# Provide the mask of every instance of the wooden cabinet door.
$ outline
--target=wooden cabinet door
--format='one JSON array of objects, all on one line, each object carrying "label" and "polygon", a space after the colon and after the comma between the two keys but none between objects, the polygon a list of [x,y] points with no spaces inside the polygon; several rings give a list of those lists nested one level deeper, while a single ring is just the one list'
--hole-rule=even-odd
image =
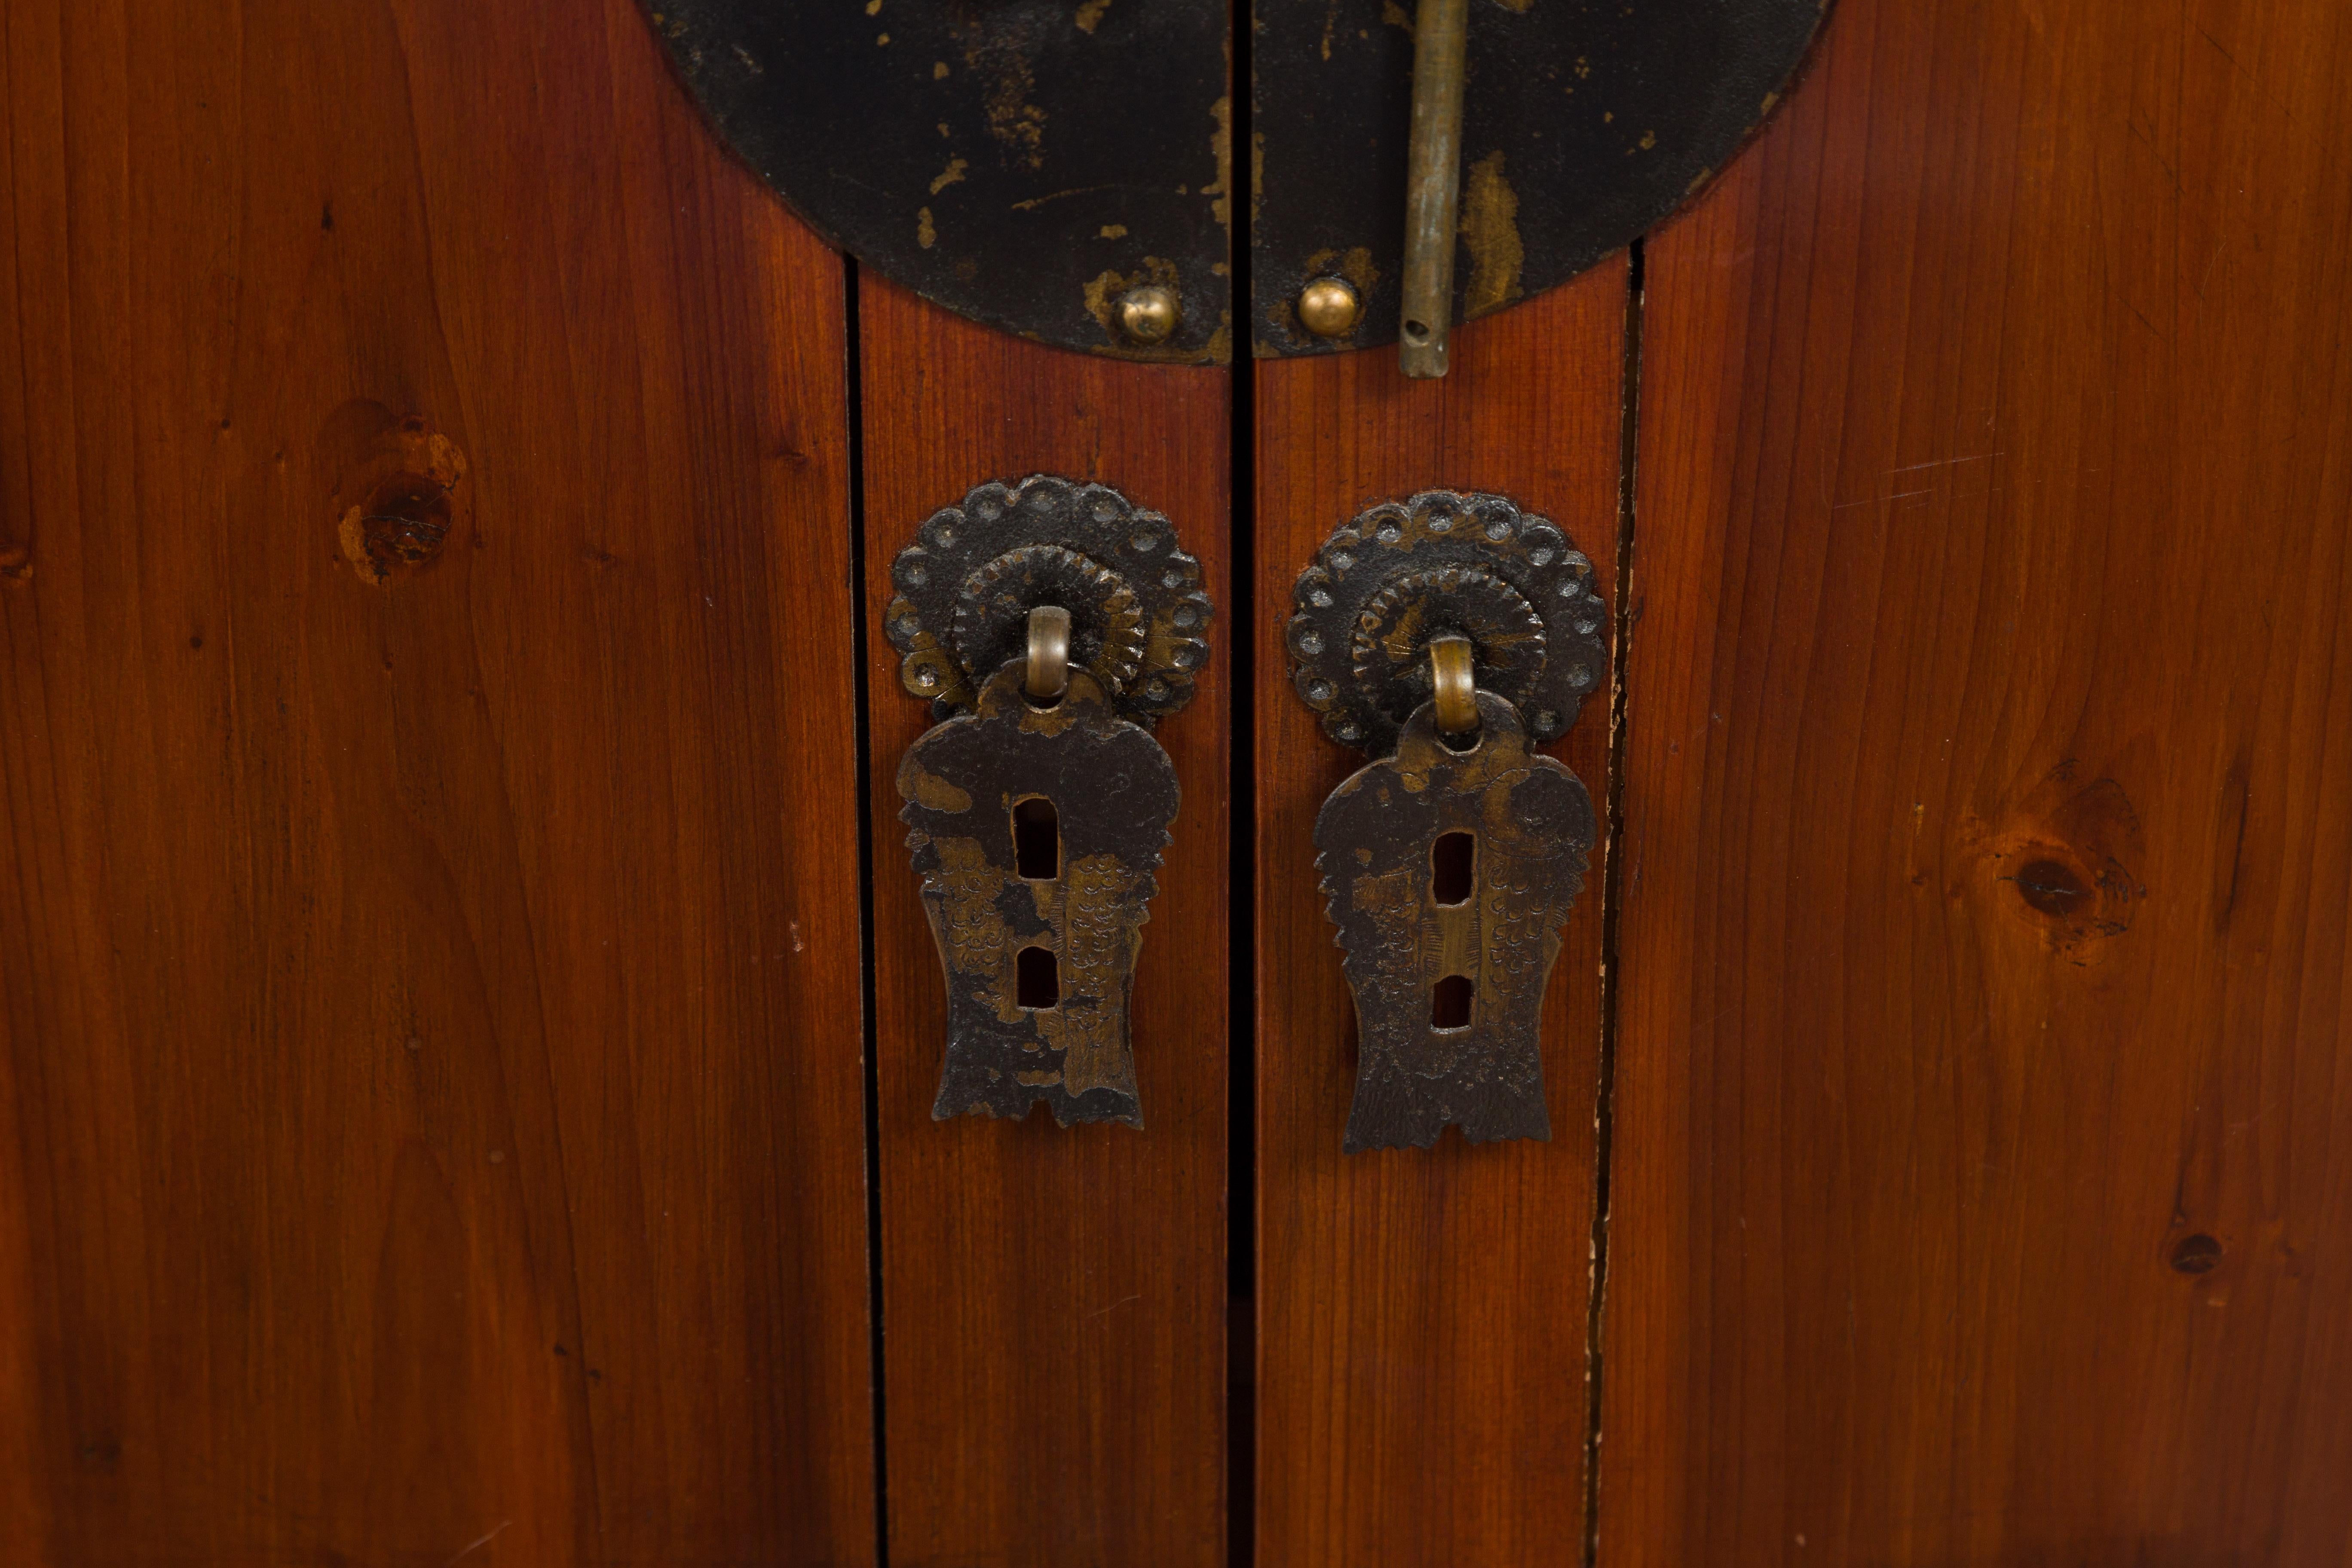
[{"label": "wooden cabinet door", "polygon": [[1044,472],[1111,486],[1171,521],[1220,610],[1230,605],[1227,371],[1139,365],[1049,348],[963,321],[888,285],[862,278],[858,292],[864,437],[879,1184],[878,1264],[890,1560],[904,1563],[1202,1565],[1225,1562],[1225,1429],[1229,687],[1223,626],[1193,701],[1158,727],[1183,791],[1144,931],[1130,1012],[1142,1130],[1105,1123],[1062,1128],[1040,1109],[1016,1123],[971,1115],[934,1121],[946,1017],[940,957],[904,854],[897,761],[929,721],[898,686],[898,657],[881,634],[893,558],[930,514],[984,481]]},{"label": "wooden cabinet door", "polygon": [[1436,486],[1507,491],[1559,521],[1593,558],[1617,611],[1614,713],[1587,716],[1561,751],[1607,795],[1609,828],[1556,976],[1544,1047],[1553,1142],[1343,1156],[1349,1008],[1319,917],[1310,830],[1318,802],[1349,767],[1288,691],[1280,626],[1256,624],[1257,1560],[1289,1564],[2342,1563],[2352,1546],[2352,994],[2344,984],[2352,897],[2352,485],[2351,13],[2322,0],[2188,6],[1841,0],[1790,103],[1714,185],[1618,263],[1458,334],[1447,382],[1408,384],[1380,356],[1257,367],[1255,568],[1259,605],[1281,605],[1314,543],[1366,501]]},{"label": "wooden cabinet door", "polygon": [[844,268],[709,135],[627,0],[213,7],[177,0],[26,1],[0,19],[7,153],[0,172],[0,1562],[28,1563],[852,1563],[876,1551],[862,1075],[855,659]]},{"label": "wooden cabinet door", "polygon": [[1,26],[8,139],[0,244],[0,1561],[31,1563],[1211,1563],[1224,1554],[1229,710],[1219,679],[1162,731],[1184,793],[1137,982],[1135,1040],[1149,1131],[931,1119],[945,1011],[890,781],[925,712],[901,694],[880,621],[891,557],[929,513],[990,479],[1099,478],[1173,520],[1221,605],[1230,583],[1229,373],[1094,361],[974,326],[896,289],[827,248],[722,146],[630,0],[555,0],[490,14],[438,0],[224,12],[189,0],[16,6]]},{"label": "wooden cabinet door", "polygon": [[1716,192],[1646,247],[1623,797],[1599,1550],[1604,1563],[2342,1563],[2352,1546],[2352,994],[2344,983],[2352,879],[2352,365],[2346,285],[2352,273],[2352,15],[2325,1],[2158,10],[2091,0],[2020,7],[1842,0],[1806,85]]},{"label": "wooden cabinet door", "polygon": [[[1568,285],[1458,329],[1445,380],[1407,383],[1387,349],[1223,369],[1070,353],[959,319],[832,251],[725,149],[631,0],[215,6],[194,0],[18,0],[0,27],[0,1563],[858,1563],[1003,1568],[1450,1568],[1749,1564],[2342,1564],[2352,1549],[2352,13],[2330,1],[1841,0],[1787,105],[1681,214]],[[1368,503],[1434,488],[1497,491],[1570,532],[1611,611],[1612,681],[1553,752],[1590,784],[1603,825],[1542,1015],[1550,1139],[1344,1155],[1355,1026],[1314,864],[1316,811],[1361,758],[1326,741],[1291,688],[1290,587],[1325,535]],[[898,814],[897,760],[927,726],[885,632],[892,561],[925,518],[982,483],[1042,473],[1104,482],[1174,521],[1219,610],[1197,700],[1159,729],[1184,794],[1137,970],[1133,1034],[1145,1127],[932,1118],[947,1005]]]}]

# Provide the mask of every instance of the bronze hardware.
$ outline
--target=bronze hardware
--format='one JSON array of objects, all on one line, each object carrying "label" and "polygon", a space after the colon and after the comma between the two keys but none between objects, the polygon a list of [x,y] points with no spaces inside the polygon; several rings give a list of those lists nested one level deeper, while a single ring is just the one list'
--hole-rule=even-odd
[{"label": "bronze hardware", "polygon": [[908,748],[897,776],[910,849],[950,994],[948,1037],[935,1119],[972,1112],[1017,1118],[1044,1100],[1062,1124],[1109,1121],[1141,1126],[1127,1011],[1148,905],[1181,796],[1173,765],[1148,726],[1183,707],[1207,658],[1211,604],[1169,521],[1104,487],[1039,475],[1013,484],[985,484],[927,521],[892,565],[897,595],[883,616],[908,691],[930,700],[937,723]]},{"label": "bronze hardware", "polygon": [[1350,333],[1360,318],[1360,302],[1355,288],[1343,279],[1325,277],[1309,281],[1300,293],[1297,310],[1302,326],[1319,338],[1332,339]]},{"label": "bronze hardware", "polygon": [[1416,23],[1408,159],[1402,304],[1399,355],[1403,374],[1414,378],[1438,378],[1446,374],[1459,209],[1462,124],[1469,0],[1420,0]]},{"label": "bronze hardware", "polygon": [[[1508,309],[1574,277],[1664,220],[1719,173],[1784,97],[1827,8],[1823,0],[1658,0],[1596,5],[1502,0],[1329,0],[1322,5],[1258,3],[1248,11],[1253,101],[1248,157],[1249,297],[1234,305],[1253,355],[1272,358],[1398,344],[1405,375],[1438,374],[1450,357],[1450,327]],[[1302,307],[1305,288],[1337,274],[1356,291],[1358,314],[1339,332],[1319,328]],[[1404,323],[1418,321],[1429,332],[1418,345]]]},{"label": "bronze hardware", "polygon": [[1531,748],[1564,733],[1606,666],[1605,612],[1592,590],[1591,563],[1554,524],[1494,495],[1433,491],[1371,508],[1333,533],[1297,580],[1287,637],[1296,690],[1321,715],[1325,732],[1374,759],[1335,789],[1316,821],[1318,864],[1358,1016],[1358,1080],[1344,1150],[1433,1145],[1449,1122],[1472,1141],[1549,1137],[1538,1032],[1542,998],[1595,835],[1589,792],[1570,770]]},{"label": "bronze hardware", "polygon": [[1451,634],[1432,638],[1429,644],[1436,722],[1443,732],[1453,737],[1475,732],[1480,720],[1475,700],[1472,644],[1464,637]]},{"label": "bronze hardware", "polygon": [[1069,611],[1057,605],[1041,605],[1030,609],[1027,620],[1027,647],[1024,688],[1027,695],[1045,703],[1058,700],[1067,689],[1070,621]]},{"label": "bronze hardware", "polygon": [[1176,331],[1180,320],[1180,308],[1176,294],[1162,286],[1148,285],[1129,290],[1118,301],[1117,317],[1120,331],[1128,339],[1139,344],[1154,345],[1166,342]]},{"label": "bronze hardware", "polygon": [[[1119,358],[1222,365],[1237,351],[1271,358],[1404,342],[1408,374],[1440,374],[1451,327],[1563,283],[1664,219],[1725,164],[1780,99],[1822,19],[1825,0],[1648,0],[1637,6],[1421,0],[1418,20],[1388,0],[1231,7],[1207,1],[993,0],[979,5],[781,4],[771,0],[646,0],[647,18],[718,134],[816,229],[883,276],[965,315],[1042,342]],[[1235,17],[1252,32],[1250,80],[1232,79],[1229,35]],[[1236,237],[1251,247],[1252,298],[1236,300],[1230,288]],[[1251,93],[1250,137],[1235,147],[1234,93]],[[1309,286],[1341,278],[1354,299],[1306,298]],[[1406,320],[1431,329],[1421,344],[1399,336]]]}]

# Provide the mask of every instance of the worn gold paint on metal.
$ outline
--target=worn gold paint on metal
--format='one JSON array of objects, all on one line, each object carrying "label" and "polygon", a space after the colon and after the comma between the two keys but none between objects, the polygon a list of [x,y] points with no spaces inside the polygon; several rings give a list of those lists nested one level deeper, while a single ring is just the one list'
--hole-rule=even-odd
[{"label": "worn gold paint on metal", "polygon": [[969,811],[971,803],[968,793],[948,781],[918,768],[901,776],[901,787],[907,791],[908,797],[929,808],[951,812]]},{"label": "worn gold paint on metal", "polygon": [[[911,643],[903,658],[900,668],[902,684],[910,694],[953,707],[968,706],[973,696],[961,668],[929,630],[911,633]],[[891,614],[899,614],[903,600],[893,605]]]},{"label": "worn gold paint on metal", "polygon": [[[1538,1030],[1544,986],[1594,837],[1591,798],[1572,772],[1531,748],[1563,732],[1605,668],[1604,610],[1591,588],[1591,564],[1555,525],[1496,495],[1428,490],[1402,501],[1379,501],[1334,531],[1293,587],[1295,613],[1286,633],[1294,686],[1332,737],[1377,759],[1339,785],[1318,813],[1314,836],[1328,915],[1339,929],[1358,1019],[1358,1084],[1345,1148],[1433,1145],[1445,1125],[1459,1125],[1470,1140],[1549,1137]],[[1448,850],[1441,891],[1439,844],[1450,834],[1471,840],[1466,864]]]},{"label": "worn gold paint on metal", "polygon": [[1379,502],[1334,531],[1294,586],[1295,613],[1284,640],[1295,658],[1294,689],[1318,713],[1330,738],[1377,756],[1391,742],[1397,725],[1433,692],[1424,649],[1427,638],[1453,632],[1471,639],[1475,683],[1519,705],[1538,742],[1554,739],[1567,728],[1584,696],[1597,689],[1607,660],[1601,633],[1608,618],[1591,590],[1591,564],[1549,520],[1524,515],[1505,497],[1429,490],[1404,501]]},{"label": "worn gold paint on metal", "polygon": [[[1141,1121],[1128,1021],[1129,995],[1158,868],[1181,798],[1173,763],[1145,726],[1183,708],[1207,659],[1213,607],[1168,517],[1133,505],[1111,487],[1038,474],[1014,483],[987,482],[927,519],[890,565],[894,595],[881,617],[908,691],[931,700],[937,723],[907,750],[897,778],[908,842],[948,984],[948,1047],[933,1115],[1020,1116],[1044,1100],[1060,1122]],[[1049,955],[1054,984],[1024,990],[1024,968]],[[1015,808],[1034,800],[1052,808],[1015,821]],[[1049,844],[1023,844],[1034,832],[1051,833]]]},{"label": "worn gold paint on metal", "polygon": [[1062,1086],[1074,1097],[1102,1088],[1132,1100],[1136,1092],[1124,1000],[1140,947],[1142,906],[1133,896],[1138,878],[1112,855],[1095,855],[1075,861],[1065,872],[1066,892],[1057,900],[1051,926],[1059,939],[1065,984],[1084,996],[1119,996],[1118,1006],[1092,1008],[1064,1006],[1036,1013],[1039,1033],[1047,1047],[1063,1052]]},{"label": "worn gold paint on metal", "polygon": [[1210,110],[1217,127],[1211,136],[1211,151],[1216,172],[1213,182],[1200,188],[1202,195],[1213,196],[1212,212],[1215,222],[1229,228],[1231,221],[1231,144],[1232,108],[1230,97],[1221,97],[1213,103]]},{"label": "worn gold paint on metal", "polygon": [[[1042,1098],[1062,1122],[1114,1120],[1141,1125],[1129,1025],[1129,1000],[1149,903],[1178,800],[1173,765],[1146,731],[1117,715],[1098,681],[1074,667],[1063,699],[1043,709],[1023,697],[1025,666],[1010,661],[982,687],[976,711],[931,729],[904,756],[898,782],[927,913],[940,953],[950,1000],[948,1056],[934,1115],[1019,1115]],[[1016,801],[1042,795],[1058,810],[1057,875],[1038,879],[1018,875],[1011,818]],[[1059,1000],[1045,1008],[1020,1005],[1019,953],[1032,946],[1056,955]]]},{"label": "worn gold paint on metal", "polygon": [[1471,164],[1463,201],[1460,226],[1472,263],[1471,278],[1465,290],[1465,317],[1475,318],[1499,310],[1521,298],[1520,277],[1526,255],[1517,225],[1518,200],[1505,174],[1505,153],[1496,150]]},{"label": "worn gold paint on metal", "polygon": [[[1460,1125],[1469,1141],[1549,1137],[1538,1034],[1543,994],[1594,836],[1590,795],[1567,767],[1531,750],[1516,710],[1503,699],[1480,691],[1478,736],[1468,751],[1454,751],[1437,731],[1433,702],[1416,712],[1401,731],[1394,754],[1363,768],[1335,790],[1318,816],[1315,835],[1327,910],[1339,932],[1358,1019],[1358,1081],[1345,1149],[1433,1145],[1445,1125]],[[1475,845],[1470,896],[1458,904],[1438,904],[1431,854],[1437,838],[1449,833],[1470,833]],[[1472,982],[1470,1021],[1455,1028],[1433,1023],[1433,988],[1451,975]]]},{"label": "worn gold paint on metal", "polygon": [[1030,100],[1036,87],[1030,61],[1021,49],[1005,46],[983,32],[974,32],[975,42],[965,49],[965,67],[989,78],[982,110],[987,130],[1016,163],[1033,170],[1042,166],[1044,130],[1048,116]]}]

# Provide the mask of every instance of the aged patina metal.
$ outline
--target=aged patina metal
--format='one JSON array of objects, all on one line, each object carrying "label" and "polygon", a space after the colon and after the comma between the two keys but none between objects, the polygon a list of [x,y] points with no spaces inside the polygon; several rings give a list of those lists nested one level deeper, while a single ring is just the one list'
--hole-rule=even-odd
[{"label": "aged patina metal", "polygon": [[1320,337],[1339,337],[1351,331],[1360,312],[1360,302],[1353,286],[1342,279],[1323,276],[1309,282],[1302,289],[1297,307],[1298,319],[1307,331]]},{"label": "aged patina metal", "polygon": [[1426,644],[1444,633],[1460,634],[1473,644],[1475,684],[1518,705],[1538,744],[1565,734],[1584,698],[1599,688],[1607,662],[1606,614],[1593,592],[1591,564],[1548,519],[1527,516],[1502,496],[1435,490],[1371,507],[1332,533],[1294,586],[1294,615],[1286,631],[1295,686],[1335,741],[1378,756],[1388,749],[1406,717],[1434,694]]},{"label": "aged patina metal", "polygon": [[1549,1136],[1538,1032],[1543,994],[1593,840],[1594,818],[1587,789],[1564,765],[1531,749],[1563,733],[1606,669],[1605,612],[1593,591],[1591,563],[1554,524],[1496,495],[1435,490],[1372,507],[1335,531],[1297,582],[1287,637],[1294,685],[1332,737],[1377,759],[1335,790],[1317,819],[1318,864],[1358,1016],[1358,1084],[1344,1148],[1433,1145],[1444,1125],[1457,1123],[1471,1141]]},{"label": "aged patina metal", "polygon": [[1038,475],[1018,482],[979,485],[959,505],[934,512],[892,564],[897,595],[885,611],[885,635],[902,656],[901,679],[908,693],[931,700],[941,719],[972,705],[977,682],[1012,658],[1025,656],[1029,609],[1056,604],[1072,614],[1069,662],[1090,672],[1124,715],[1148,725],[1184,706],[1208,655],[1206,633],[1213,614],[1198,562],[1181,550],[1171,522],[1160,513],[1136,508],[1111,487]]},{"label": "aged patina metal", "polygon": [[1111,1121],[1141,1126],[1129,1028],[1129,997],[1148,906],[1180,801],[1175,768],[1147,726],[1183,707],[1207,658],[1211,609],[1198,562],[1181,550],[1167,517],[1135,507],[1110,487],[1042,476],[981,486],[929,519],[892,565],[898,595],[885,610],[886,633],[903,656],[901,679],[940,720],[908,750],[897,778],[910,848],[948,983],[949,1033],[935,1118],[977,1112],[1018,1118],[1042,1100],[1063,1124]]},{"label": "aged patina metal", "polygon": [[[1565,281],[1664,220],[1724,166],[1781,98],[1822,20],[1827,0],[1470,0],[1459,155],[1460,203],[1451,317],[1456,324],[1501,310]],[[1416,24],[1412,0],[1264,0],[1254,8],[1249,336],[1259,358],[1324,353],[1398,342],[1402,300]],[[1345,277],[1364,300],[1353,330],[1328,338],[1309,330],[1296,311],[1303,287],[1319,276]]]},{"label": "aged patina metal", "polygon": [[1427,647],[1431,660],[1436,721],[1442,732],[1450,736],[1468,734],[1478,727],[1480,714],[1475,702],[1474,648],[1468,638],[1455,633],[1432,638]]},{"label": "aged patina metal", "polygon": [[1058,699],[1067,689],[1071,619],[1067,611],[1057,605],[1040,605],[1032,608],[1027,616],[1027,648],[1024,690],[1031,698],[1048,702]]},{"label": "aged patina metal", "polygon": [[[734,150],[818,231],[893,281],[965,315],[1063,347],[1173,363],[1223,363],[1230,355],[1231,163],[1226,5],[1200,0],[997,0],[944,5],[932,0],[840,0],[825,5],[773,0],[646,0],[646,13],[686,83]],[[1118,301],[1139,286],[1164,288],[1176,304],[1165,336],[1134,339],[1120,329]]]},{"label": "aged patina metal", "polygon": [[[1200,0],[845,0],[828,5],[757,0],[646,0],[646,13],[686,83],[730,145],[820,232],[884,276],[959,312],[1045,342],[1130,359],[1223,364],[1240,329],[1261,357],[1325,352],[1397,342],[1402,313],[1408,189],[1456,200],[1416,208],[1432,279],[1451,268],[1452,284],[1424,322],[1475,319],[1559,284],[1659,222],[1727,162],[1782,93],[1820,23],[1824,0],[1428,0],[1467,24],[1431,30],[1461,68],[1423,71],[1431,107],[1458,109],[1454,152],[1425,137],[1422,176],[1408,176],[1417,20],[1402,0],[1267,0],[1252,16],[1253,134],[1233,145],[1226,6]],[[1245,190],[1253,298],[1236,307],[1230,288],[1236,186]],[[1345,279],[1360,303],[1346,321],[1300,313],[1309,284]]]},{"label": "aged patina metal", "polygon": [[1154,283],[1129,289],[1118,302],[1116,319],[1120,333],[1135,343],[1148,345],[1163,343],[1174,335],[1181,323],[1181,302],[1173,290]]},{"label": "aged patina metal", "polygon": [[[1445,1125],[1459,1125],[1469,1142],[1549,1137],[1538,1029],[1545,989],[1593,840],[1594,817],[1586,788],[1564,764],[1532,752],[1516,709],[1495,694],[1478,693],[1478,738],[1466,751],[1455,752],[1438,730],[1433,701],[1408,719],[1393,755],[1360,770],[1336,790],[1319,812],[1314,834],[1328,911],[1338,931],[1358,1017],[1358,1080],[1343,1147],[1349,1153],[1377,1147],[1433,1146]],[[1467,835],[1470,871],[1463,898],[1441,902],[1436,847],[1446,835]],[[1466,998],[1461,1023],[1448,1027],[1433,1014],[1450,981]]]},{"label": "aged patina metal", "polygon": [[1420,0],[1416,18],[1408,152],[1400,360],[1403,375],[1412,378],[1441,378],[1447,370],[1458,223],[1468,0]]},{"label": "aged patina metal", "polygon": [[[940,1121],[971,1111],[1017,1119],[1043,1100],[1061,1124],[1113,1121],[1142,1126],[1129,1029],[1129,994],[1148,908],[1181,795],[1173,763],[1147,730],[1118,717],[1097,681],[1076,669],[1060,701],[1042,709],[1024,697],[1024,661],[1011,661],[982,685],[978,711],[932,727],[906,752],[897,779],[914,865],[945,972],[950,1008],[946,1060],[932,1115]],[[1040,797],[1054,805],[1057,839],[1049,878],[1024,878],[1016,858],[1015,807]],[[1024,948],[1050,959],[1055,973],[1052,1005],[1023,1006],[1020,967]]]}]

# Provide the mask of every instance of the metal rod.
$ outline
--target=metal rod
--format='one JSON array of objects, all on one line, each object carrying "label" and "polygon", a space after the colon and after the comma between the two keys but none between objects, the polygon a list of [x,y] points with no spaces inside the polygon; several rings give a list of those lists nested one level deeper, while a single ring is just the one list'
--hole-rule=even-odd
[{"label": "metal rod", "polygon": [[1418,378],[1443,377],[1446,372],[1458,220],[1461,158],[1460,139],[1465,88],[1468,0],[1420,0],[1416,23],[1410,140],[1400,357],[1403,375]]}]

